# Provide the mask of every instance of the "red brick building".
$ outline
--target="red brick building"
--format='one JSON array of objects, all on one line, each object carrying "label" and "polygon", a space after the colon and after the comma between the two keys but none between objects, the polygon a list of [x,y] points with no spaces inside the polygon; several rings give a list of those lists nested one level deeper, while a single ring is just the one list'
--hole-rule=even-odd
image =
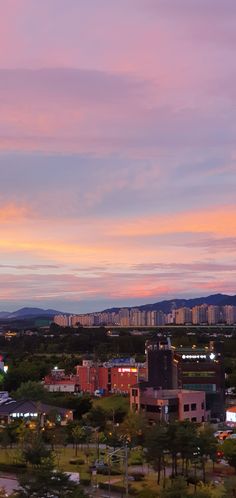
[{"label": "red brick building", "polygon": [[82,365],[76,366],[76,375],[79,380],[79,391],[86,392],[93,394],[97,391],[105,394],[112,393],[129,393],[131,386],[135,384],[140,380],[146,380],[146,368],[145,364],[127,363],[128,362],[113,365],[113,362],[105,363],[101,365],[92,363],[92,361],[84,360]]}]

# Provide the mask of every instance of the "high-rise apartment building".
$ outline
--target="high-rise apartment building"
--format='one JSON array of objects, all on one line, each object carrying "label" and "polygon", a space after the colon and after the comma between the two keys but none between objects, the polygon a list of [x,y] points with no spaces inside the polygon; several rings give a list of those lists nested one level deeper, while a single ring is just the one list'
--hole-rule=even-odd
[{"label": "high-rise apartment building", "polygon": [[232,325],[236,323],[236,306],[231,305],[227,305],[223,307],[223,318],[226,324],[228,325]]},{"label": "high-rise apartment building", "polygon": [[215,325],[219,323],[220,323],[220,310],[219,306],[209,305],[208,308],[207,312],[208,320],[207,320],[209,325]]},{"label": "high-rise apartment building", "polygon": [[161,326],[165,325],[166,321],[166,316],[164,312],[162,311],[157,311],[156,314],[156,321],[155,325],[160,326]]},{"label": "high-rise apartment building", "polygon": [[55,315],[54,318],[54,323],[62,327],[65,327],[70,326],[70,319],[69,315],[65,315],[59,314],[61,315]]},{"label": "high-rise apartment building", "polygon": [[155,326],[157,322],[157,312],[155,311],[147,311],[146,316],[146,325],[149,326]]},{"label": "high-rise apartment building", "polygon": [[121,308],[119,312],[119,322],[121,327],[128,327],[130,324],[130,313],[128,308]]},{"label": "high-rise apartment building", "polygon": [[192,323],[197,325],[200,324],[206,324],[208,320],[207,312],[208,306],[205,304],[201,304],[203,305],[195,306],[192,309]]},{"label": "high-rise apartment building", "polygon": [[177,325],[181,325],[188,324],[192,322],[192,311],[190,308],[186,307],[184,307],[176,309],[175,314],[175,322]]}]

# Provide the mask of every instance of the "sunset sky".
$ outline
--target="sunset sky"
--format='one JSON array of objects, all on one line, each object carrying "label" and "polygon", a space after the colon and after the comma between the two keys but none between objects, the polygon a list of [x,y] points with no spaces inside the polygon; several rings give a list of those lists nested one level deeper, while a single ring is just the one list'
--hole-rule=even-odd
[{"label": "sunset sky", "polygon": [[172,298],[207,295],[217,292],[236,294],[236,66],[235,61],[236,39],[236,0],[2,0],[0,23],[0,214],[1,231],[0,244],[0,310],[14,310],[22,306],[36,306],[80,313],[99,310],[115,305],[130,306]]}]

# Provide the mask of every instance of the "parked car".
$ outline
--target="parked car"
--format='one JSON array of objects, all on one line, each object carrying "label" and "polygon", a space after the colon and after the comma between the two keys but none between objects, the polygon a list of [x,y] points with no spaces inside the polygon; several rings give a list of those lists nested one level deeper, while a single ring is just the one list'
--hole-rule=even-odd
[{"label": "parked car", "polygon": [[234,434],[230,434],[227,438],[228,439],[236,439],[236,433],[232,433]]},{"label": "parked car", "polygon": [[222,441],[223,441],[229,437],[233,432],[232,430],[226,430],[222,431],[220,435],[218,437],[219,440]]}]

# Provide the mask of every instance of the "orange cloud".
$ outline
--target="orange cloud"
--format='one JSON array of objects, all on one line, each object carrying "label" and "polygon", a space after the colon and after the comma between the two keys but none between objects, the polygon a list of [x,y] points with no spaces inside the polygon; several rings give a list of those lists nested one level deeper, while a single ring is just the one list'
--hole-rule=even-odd
[{"label": "orange cloud", "polygon": [[149,217],[141,218],[134,218],[130,221],[123,221],[114,225],[114,231],[112,226],[110,229],[112,235],[131,237],[144,236],[182,232],[191,232],[200,233],[202,232],[213,233],[224,236],[225,235],[231,236],[236,234],[236,206],[228,206],[224,207],[211,208],[207,210],[191,211],[180,213],[167,215],[165,214],[161,216],[157,214]]},{"label": "orange cloud", "polygon": [[0,207],[0,223],[5,223],[18,221],[24,219],[29,213],[29,209],[27,206],[14,204],[15,203],[10,203],[8,204],[3,205],[5,206]]}]

